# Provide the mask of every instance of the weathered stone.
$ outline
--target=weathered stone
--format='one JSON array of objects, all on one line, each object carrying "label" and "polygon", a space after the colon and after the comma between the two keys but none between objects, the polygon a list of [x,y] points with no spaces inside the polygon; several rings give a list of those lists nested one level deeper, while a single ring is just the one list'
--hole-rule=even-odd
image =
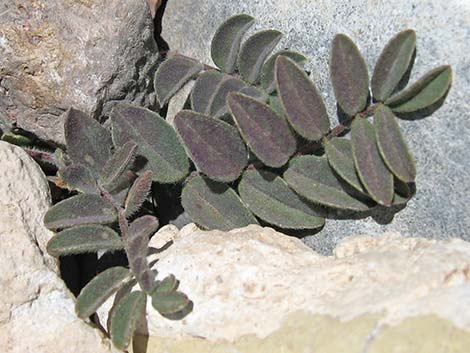
[{"label": "weathered stone", "polygon": [[[151,256],[159,258],[155,266],[161,278],[171,273],[180,280],[180,290],[187,294],[194,303],[194,310],[180,322],[163,319],[148,302],[146,323],[141,323],[138,336],[134,343],[134,352],[156,352],[238,352],[243,353],[284,352],[288,353],[309,352],[329,353],[442,352],[445,346],[449,352],[465,353],[470,343],[470,244],[458,239],[442,241],[403,237],[393,232],[379,237],[362,236],[347,238],[336,247],[333,256],[320,256],[296,238],[286,236],[271,229],[254,225],[228,232],[198,230],[189,224],[179,233],[174,226],[165,227],[152,238],[152,244],[161,248],[160,238],[174,242],[167,250]],[[99,312],[102,323],[106,322],[112,299]]]},{"label": "weathered stone", "polygon": [[272,0],[250,1],[179,0],[168,2],[163,20],[163,35],[172,49],[210,64],[210,41],[220,23],[230,16],[240,13],[248,13],[258,20],[250,33],[261,29],[274,28],[284,32],[284,37],[277,49],[287,48],[301,52],[308,57],[307,68],[326,102],[329,115],[336,118],[336,103],[330,83],[328,65],[331,41],[336,33],[345,32],[357,43],[365,58],[371,73],[382,49],[388,40],[399,31],[409,28],[415,29],[417,33],[417,57],[410,81],[411,83],[427,71],[442,64],[450,64],[454,72],[453,84],[445,104],[431,117],[417,121],[399,121],[417,162],[417,194],[404,210],[397,214],[391,223],[384,226],[369,218],[365,220],[328,221],[323,231],[317,235],[306,239],[308,244],[323,253],[330,253],[336,244],[344,237],[355,234],[380,234],[386,231],[397,231],[404,235],[437,238],[459,237],[470,241],[470,218],[468,210],[468,197],[470,186],[468,147],[470,143],[470,101],[466,98],[470,89],[470,57],[467,52],[470,39],[470,2],[466,0],[435,1],[431,0],[409,1],[345,0]]},{"label": "weathered stone", "polygon": [[71,106],[86,112],[97,118],[108,112],[115,101],[128,100],[147,107],[155,106],[155,97],[153,93],[153,76],[158,60],[157,48],[153,35],[153,23],[146,0],[127,1],[71,0],[40,0],[30,1],[12,0],[1,2],[0,7],[0,118],[4,122],[0,128],[5,129],[15,121],[19,127],[34,133],[45,140],[63,143],[63,112]]},{"label": "weathered stone", "polygon": [[60,277],[56,260],[45,253],[45,246],[52,233],[43,226],[42,219],[50,204],[50,198],[47,180],[38,165],[19,148],[0,141],[0,144],[0,229],[0,351],[8,353],[24,353],[28,352],[41,353],[106,353],[117,352],[101,332],[77,317],[74,311],[74,297],[68,290]]}]

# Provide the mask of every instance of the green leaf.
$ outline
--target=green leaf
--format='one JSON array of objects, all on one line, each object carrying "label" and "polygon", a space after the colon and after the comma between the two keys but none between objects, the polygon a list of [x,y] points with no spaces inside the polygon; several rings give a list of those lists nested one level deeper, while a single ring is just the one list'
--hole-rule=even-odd
[{"label": "green leaf", "polygon": [[306,139],[314,141],[321,139],[324,135],[328,133],[330,126],[328,115],[323,101],[315,86],[302,69],[292,60],[284,56],[279,56],[276,60],[276,78],[278,95],[280,99],[288,120],[297,133]]},{"label": "green leaf", "polygon": [[247,30],[251,27],[254,22],[254,18],[245,14],[239,14],[241,15],[234,16],[225,21],[217,30],[211,42],[211,56],[214,63],[218,67],[223,71],[231,74],[235,69],[236,62],[242,39]]},{"label": "green leaf", "polygon": [[352,138],[351,136],[353,154],[356,168],[360,179],[365,188],[374,201],[385,206],[390,206],[393,199],[393,176],[383,161],[378,149],[374,128],[370,122],[364,118],[356,117],[352,124]]},{"label": "green leaf", "polygon": [[407,70],[411,62],[416,46],[416,33],[412,30],[406,30],[399,33],[389,41],[383,50],[376,64],[371,82],[372,92],[375,100],[382,101],[388,99],[403,77]]},{"label": "green leaf", "polygon": [[94,177],[89,169],[83,165],[79,164],[72,164],[74,165],[67,166],[60,170],[59,171],[59,175],[63,182],[72,190],[76,190],[82,193],[99,194],[98,186]]},{"label": "green leaf", "polygon": [[254,170],[246,170],[239,184],[238,189],[241,198],[251,211],[257,216],[267,222],[287,229],[315,229],[324,226],[324,220],[317,209],[312,205],[301,199],[295,192],[291,190],[283,179],[270,172]]},{"label": "green leaf", "polygon": [[45,215],[44,219],[44,223],[47,228],[52,230],[86,224],[108,224],[117,220],[117,214],[112,204],[97,195],[81,194],[64,200],[56,204],[49,209]]},{"label": "green leaf", "polygon": [[80,295],[78,296],[75,308],[77,315],[81,318],[86,318],[93,314],[110,296],[116,292],[128,282],[132,279],[132,275],[130,271],[123,267],[112,267],[102,272],[93,278],[81,291]]},{"label": "green leaf", "polygon": [[226,75],[219,85],[214,93],[209,109],[211,117],[219,118],[225,114],[228,113],[228,109],[226,100],[229,93],[239,91],[246,87],[246,83],[239,79],[230,77],[231,76]]},{"label": "green leaf", "polygon": [[95,176],[99,176],[101,170],[111,155],[112,142],[110,132],[95,120],[91,118],[81,111],[72,108],[67,111],[64,125],[65,133],[65,138],[68,156],[77,164],[81,164],[89,168]]},{"label": "green leaf", "polygon": [[101,250],[108,251],[121,250],[124,246],[118,234],[110,228],[98,225],[86,225],[82,226],[77,226],[61,231],[50,239],[47,245],[47,250],[49,254],[56,257],[61,256],[75,254],[94,252]]},{"label": "green leaf", "polygon": [[189,162],[183,147],[176,134],[172,126],[169,124],[157,114],[149,110],[124,103],[120,103],[114,108],[111,115],[113,140],[116,146],[122,146],[129,141],[132,141],[138,145],[137,154],[142,156],[147,159],[146,169],[153,171],[153,180],[160,183],[172,183],[180,181],[185,178],[189,171]]},{"label": "green leaf", "polygon": [[186,184],[183,189],[181,198],[183,207],[188,214],[192,221],[207,229],[217,229],[226,231],[237,228],[259,223],[243,203],[233,189],[224,184],[215,182],[203,177],[198,176],[189,180]]},{"label": "green leaf", "polygon": [[411,113],[428,107],[435,103],[445,96],[450,87],[452,79],[452,71],[450,66],[445,65],[434,69],[428,72],[415,83],[403,91],[389,98],[385,103],[388,106],[395,112],[400,113]]},{"label": "green leaf", "polygon": [[292,189],[300,195],[313,202],[322,205],[335,208],[357,211],[365,211],[370,208],[364,203],[356,199],[347,193],[342,184],[333,173],[325,156],[321,157],[311,155],[295,158],[289,163],[289,167],[284,174],[283,178]]},{"label": "green leaf", "polygon": [[259,100],[257,101],[266,102],[268,98],[268,95],[263,91],[253,86],[247,86],[243,88],[239,91],[239,92],[245,95],[253,98]]},{"label": "green leaf", "polygon": [[325,142],[325,150],[328,161],[333,170],[345,181],[357,191],[364,195],[368,194],[361,182],[355,168],[354,159],[352,150],[351,141],[343,138],[336,137]]},{"label": "green leaf", "polygon": [[388,107],[381,105],[375,110],[374,119],[374,124],[379,151],[385,163],[395,176],[407,183],[415,181],[416,171],[415,163],[404,139],[399,126],[393,113]]},{"label": "green leaf", "polygon": [[111,314],[111,319],[110,332],[111,338],[116,348],[124,350],[129,344],[134,334],[137,322],[142,319],[145,314],[146,303],[147,299],[145,293],[138,291],[134,291],[124,296],[117,304]]},{"label": "green leaf", "polygon": [[307,62],[307,58],[301,54],[296,52],[286,50],[282,50],[272,55],[265,63],[262,68],[260,81],[261,85],[265,90],[269,94],[273,93],[277,88],[276,84],[275,73],[275,64],[276,60],[279,56],[283,56],[287,57],[291,59],[299,65],[302,66]]},{"label": "green leaf", "polygon": [[199,73],[203,68],[202,64],[201,64],[196,61],[179,55],[174,56],[169,58],[162,63],[160,65],[155,74],[155,92],[160,106],[165,105],[174,94],[188,81]]},{"label": "green leaf", "polygon": [[362,111],[366,108],[369,91],[369,80],[367,66],[359,50],[352,40],[347,36],[343,34],[337,34],[334,39],[332,45],[332,49],[330,65],[330,74],[336,98],[340,107],[347,115],[352,116]]},{"label": "green leaf", "polygon": [[146,171],[140,176],[136,179],[129,191],[124,205],[126,218],[128,218],[135,214],[141,207],[148,195],[150,191],[152,183],[152,171]]},{"label": "green leaf", "polygon": [[191,106],[192,110],[206,115],[210,115],[210,108],[215,94],[220,86],[220,83],[227,77],[219,72],[215,70],[210,70],[204,72],[200,74],[194,85],[191,95]]},{"label": "green leaf", "polygon": [[246,147],[241,138],[236,128],[222,121],[191,111],[183,110],[177,114],[174,121],[176,129],[183,141],[191,158],[198,169],[212,179],[219,181],[228,182],[232,181],[238,178],[247,163],[247,154]]},{"label": "green leaf", "polygon": [[155,291],[152,295],[152,305],[161,315],[166,316],[177,313],[181,311],[187,307],[190,303],[190,301],[186,295],[180,292],[163,292]]},{"label": "green leaf", "polygon": [[247,144],[253,152],[265,165],[276,168],[282,166],[286,163],[296,150],[296,140],[287,123],[283,118],[279,116],[265,104],[245,95],[238,93],[231,93],[227,100],[232,114],[238,128]]},{"label": "green leaf", "polygon": [[161,281],[158,281],[155,290],[155,292],[160,292],[165,293],[174,292],[178,288],[179,282],[175,277],[175,276],[171,274],[167,276]]},{"label": "green leaf", "polygon": [[101,175],[101,179],[104,185],[110,185],[117,181],[122,174],[128,169],[132,163],[134,159],[137,148],[137,145],[132,141],[127,141],[124,145],[117,149],[113,155],[107,162],[104,167]]},{"label": "green leaf", "polygon": [[241,48],[238,58],[238,64],[239,72],[246,81],[250,83],[255,83],[258,79],[262,66],[268,56],[279,42],[282,36],[281,32],[274,30],[268,30],[259,32],[248,38]]}]

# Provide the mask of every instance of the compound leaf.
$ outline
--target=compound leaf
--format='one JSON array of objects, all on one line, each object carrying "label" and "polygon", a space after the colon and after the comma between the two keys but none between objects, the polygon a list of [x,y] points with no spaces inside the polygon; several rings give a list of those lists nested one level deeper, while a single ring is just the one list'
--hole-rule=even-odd
[{"label": "compound leaf", "polygon": [[175,291],[171,292],[167,292],[155,291],[152,295],[152,305],[162,316],[166,316],[174,314],[180,312],[187,307],[191,303],[187,296],[183,293]]},{"label": "compound leaf", "polygon": [[174,56],[169,58],[162,63],[160,65],[156,72],[154,86],[155,84],[155,92],[160,106],[165,105],[174,94],[188,81],[199,73],[203,68],[202,64],[201,64],[196,61],[179,55]]},{"label": "compound leaf", "polygon": [[282,36],[281,32],[274,30],[268,30],[259,32],[248,38],[241,48],[238,58],[238,66],[240,73],[244,79],[250,83],[255,83],[258,79],[262,66],[268,56],[279,42]]},{"label": "compound leaf", "polygon": [[221,82],[226,76],[223,74],[215,70],[209,70],[201,73],[195,82],[191,95],[191,106],[192,110],[206,115],[210,115],[210,107],[212,102],[214,98],[214,95],[218,88]]},{"label": "compound leaf", "polygon": [[371,82],[372,92],[375,100],[382,101],[388,99],[403,77],[409,66],[416,48],[416,33],[412,30],[406,30],[399,33],[389,41],[383,50],[376,64]]},{"label": "compound leaf", "polygon": [[128,218],[135,214],[141,207],[148,195],[150,191],[152,183],[152,171],[146,171],[140,176],[136,179],[129,191],[124,205],[126,218]]},{"label": "compound leaf", "polygon": [[322,205],[335,208],[357,211],[365,211],[369,209],[367,205],[348,194],[345,190],[343,185],[336,177],[330,168],[326,157],[320,157],[311,155],[296,158],[291,161],[288,168],[284,174],[283,178],[292,189],[300,195],[313,202]]},{"label": "compound leaf", "polygon": [[78,296],[75,308],[77,315],[81,318],[86,318],[93,314],[111,295],[117,291],[129,281],[132,279],[132,275],[130,271],[123,267],[112,267],[102,272],[93,278],[81,291],[80,295]]},{"label": "compound leaf", "polygon": [[435,103],[445,96],[450,87],[452,78],[452,71],[450,66],[444,65],[432,70],[427,73],[412,85],[403,91],[389,98],[385,103],[388,106],[395,112],[400,113],[411,113],[428,107]]},{"label": "compound leaf", "polygon": [[97,225],[84,225],[74,227],[61,231],[51,238],[47,245],[47,250],[49,254],[56,257],[66,255],[94,252],[101,250],[109,251],[121,250],[124,246],[119,236],[115,231],[108,227]]},{"label": "compound leaf", "polygon": [[101,174],[101,179],[104,185],[111,185],[118,180],[121,175],[129,168],[132,163],[134,159],[137,148],[137,145],[132,141],[127,141],[124,145],[117,149],[113,156],[109,159],[105,165]]},{"label": "compound leaf", "polygon": [[238,128],[247,144],[253,152],[265,165],[276,168],[282,166],[286,163],[296,150],[296,140],[286,121],[265,104],[245,95],[238,93],[231,93],[227,100],[232,114]]},{"label": "compound leaf", "polygon": [[291,190],[283,179],[270,172],[254,170],[246,170],[243,175],[238,187],[238,190],[241,198],[248,207],[256,216],[269,223],[287,229],[315,229],[324,226],[324,220],[319,211],[298,196],[295,192]]},{"label": "compound leaf", "polygon": [[241,138],[236,128],[220,120],[216,119],[191,111],[183,110],[177,114],[174,121],[176,129],[183,141],[191,158],[198,169],[212,179],[219,181],[228,182],[232,181],[238,178],[247,163],[247,154],[246,147]]},{"label": "compound leaf", "polygon": [[352,40],[344,34],[337,34],[333,40],[330,65],[330,74],[336,98],[341,109],[349,116],[353,116],[366,108],[369,91],[369,80],[367,66],[359,50]]},{"label": "compound leaf", "polygon": [[189,171],[189,163],[184,149],[171,125],[170,125],[156,113],[144,108],[137,107],[124,103],[120,103],[114,108],[111,115],[113,140],[116,146],[121,146],[131,140],[138,145],[137,154],[146,158],[147,162],[146,169],[153,171],[153,180],[160,183],[172,183],[177,182],[185,178]]},{"label": "compound leaf", "polygon": [[367,119],[358,117],[352,122],[352,148],[356,169],[360,179],[365,188],[373,200],[382,205],[387,206],[391,205],[393,198],[393,176],[385,164],[380,154],[377,144],[374,127]]},{"label": "compound leaf", "polygon": [[142,319],[145,312],[146,304],[146,294],[140,291],[134,291],[124,296],[117,304],[111,314],[111,319],[110,332],[111,338],[115,346],[119,349],[125,349],[129,344],[135,332],[137,322]]},{"label": "compound leaf", "polygon": [[64,200],[51,207],[44,216],[44,223],[47,228],[52,230],[86,224],[108,224],[116,221],[117,215],[113,205],[98,195],[82,194]]},{"label": "compound leaf", "polygon": [[318,91],[312,82],[301,68],[292,60],[284,56],[279,56],[276,60],[276,78],[278,94],[288,120],[296,132],[308,140],[319,140],[329,131],[330,125],[325,105]]},{"label": "compound leaf", "polygon": [[231,73],[234,71],[239,50],[242,39],[247,30],[251,27],[254,22],[254,18],[245,14],[239,14],[241,15],[233,16],[220,25],[213,38],[211,44],[211,56],[214,63],[218,67],[224,72]]},{"label": "compound leaf", "polygon": [[276,89],[275,68],[276,59],[280,56],[284,56],[289,58],[301,66],[305,64],[307,60],[307,58],[301,54],[293,51],[284,50],[276,53],[271,56],[262,67],[260,82],[265,91],[269,94],[273,93]]},{"label": "compound leaf", "polygon": [[228,230],[258,223],[255,218],[243,203],[233,189],[224,184],[215,182],[203,177],[198,176],[189,180],[186,184],[183,189],[181,198],[183,207],[193,221],[205,228],[210,229]]},{"label": "compound leaf", "polygon": [[72,190],[77,190],[83,193],[95,194],[99,194],[98,186],[94,177],[89,169],[83,165],[79,164],[74,164],[65,167],[59,171],[60,177],[65,184]]},{"label": "compound leaf", "polygon": [[406,183],[413,182],[416,176],[416,169],[415,164],[404,139],[399,126],[393,113],[388,107],[381,105],[375,110],[374,119],[374,124],[379,151],[385,163],[395,176]]}]

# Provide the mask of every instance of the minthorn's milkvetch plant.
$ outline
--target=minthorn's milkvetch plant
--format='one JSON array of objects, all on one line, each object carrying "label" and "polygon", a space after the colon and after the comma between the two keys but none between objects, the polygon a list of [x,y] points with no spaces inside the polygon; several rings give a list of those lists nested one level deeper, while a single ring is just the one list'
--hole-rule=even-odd
[{"label": "minthorn's milkvetch plant", "polygon": [[[247,15],[239,15],[229,19],[220,26],[212,40],[211,55],[216,67],[211,67],[179,54],[169,55],[156,72],[154,89],[161,107],[191,79],[196,80],[185,108],[175,116],[173,127],[156,112],[125,103],[117,104],[104,126],[74,108],[68,111],[65,126],[66,148],[57,150],[52,160],[59,167],[55,183],[73,191],[73,196],[54,205],[45,216],[45,225],[57,233],[48,244],[49,254],[56,256],[93,252],[125,251],[128,267],[112,267],[100,273],[83,288],[77,300],[76,310],[79,316],[85,318],[93,314],[113,293],[127,288],[115,303],[110,315],[110,336],[117,347],[124,348],[129,344],[138,321],[143,317],[148,296],[157,312],[170,319],[181,318],[192,310],[192,302],[178,290],[178,281],[171,275],[159,281],[147,260],[149,239],[160,225],[150,208],[143,208],[153,184],[183,184],[181,195],[173,201],[181,203],[189,218],[203,228],[225,230],[260,223],[288,230],[320,230],[328,216],[340,210],[365,214],[378,207],[392,208],[405,204],[413,195],[416,167],[396,120],[437,108],[443,101],[451,85],[451,68],[444,65],[430,71],[412,85],[403,88],[413,62],[416,46],[415,31],[403,31],[390,40],[380,56],[370,80],[367,67],[357,46],[343,33],[333,38],[330,62],[331,81],[342,117],[340,125],[332,127],[322,96],[303,68],[306,57],[293,51],[283,50],[272,54],[283,34],[274,30],[261,31],[242,41],[255,19]],[[136,283],[141,289],[132,291]]]}]

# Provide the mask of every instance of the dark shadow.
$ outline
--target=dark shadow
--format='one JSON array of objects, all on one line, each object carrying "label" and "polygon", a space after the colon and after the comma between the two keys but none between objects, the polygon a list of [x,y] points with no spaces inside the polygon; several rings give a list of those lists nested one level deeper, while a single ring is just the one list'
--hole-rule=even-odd
[{"label": "dark shadow", "polygon": [[336,105],[336,106],[338,121],[341,125],[342,124],[346,121],[347,121],[352,117],[350,116],[344,112],[342,108],[340,106],[338,102]]},{"label": "dark shadow", "polygon": [[170,49],[168,44],[161,35],[162,31],[162,21],[168,0],[163,0],[162,4],[161,4],[156,13],[154,20],[154,37],[158,47],[158,49],[161,55],[166,56],[166,54],[169,50]]},{"label": "dark shadow", "polygon": [[412,57],[407,69],[404,74],[403,76],[397,85],[397,86],[393,91],[391,95],[392,96],[398,92],[403,90],[408,85],[412,70],[414,66],[417,50],[415,49],[412,55]]},{"label": "dark shadow", "polygon": [[412,121],[416,120],[420,120],[430,116],[431,115],[440,108],[444,103],[450,90],[451,85],[442,98],[437,101],[433,104],[423,109],[410,113],[395,113],[396,116],[401,119],[406,120]]}]

